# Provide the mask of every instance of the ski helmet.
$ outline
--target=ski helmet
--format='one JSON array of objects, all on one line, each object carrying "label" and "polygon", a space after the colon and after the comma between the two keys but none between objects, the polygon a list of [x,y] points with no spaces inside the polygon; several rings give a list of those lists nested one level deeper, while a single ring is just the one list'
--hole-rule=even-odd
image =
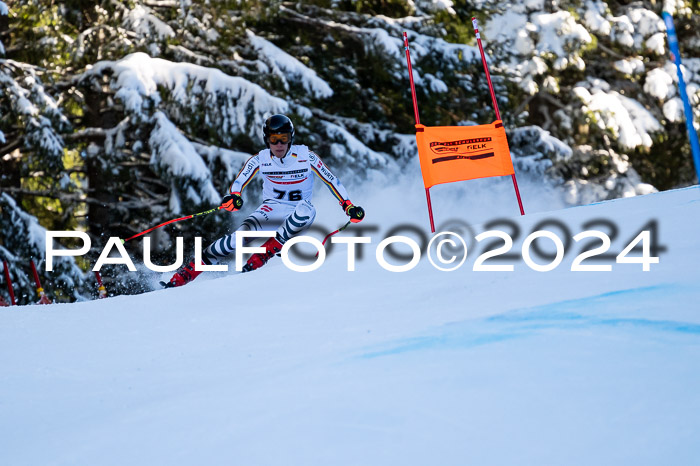
[{"label": "ski helmet", "polygon": [[265,122],[263,128],[263,138],[267,148],[269,148],[270,144],[268,139],[271,134],[290,133],[291,137],[288,147],[291,147],[294,140],[295,130],[291,119],[284,115],[280,114],[276,114],[269,117]]}]

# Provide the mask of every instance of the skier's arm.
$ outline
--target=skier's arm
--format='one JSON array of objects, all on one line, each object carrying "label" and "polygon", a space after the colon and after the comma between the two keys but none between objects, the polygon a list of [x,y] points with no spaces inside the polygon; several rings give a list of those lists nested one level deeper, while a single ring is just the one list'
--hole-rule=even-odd
[{"label": "skier's arm", "polygon": [[259,170],[259,160],[257,154],[248,159],[243,166],[229,188],[229,193],[223,197],[221,207],[229,211],[234,212],[240,209],[243,204],[243,200],[241,196],[241,192],[252,179]]},{"label": "skier's arm", "polygon": [[341,207],[352,222],[360,222],[364,217],[364,211],[361,207],[353,205],[346,190],[340,181],[321,160],[319,156],[312,151],[309,151],[309,160],[311,168],[315,175],[322,180],[331,192],[338,200]]},{"label": "skier's arm", "polygon": [[235,179],[229,188],[229,193],[241,193],[243,190],[257,173],[258,174],[260,162],[257,154],[249,158],[245,163],[237,175]]},{"label": "skier's arm", "polygon": [[309,160],[312,171],[328,188],[341,204],[349,197],[346,190],[339,180],[322,161],[319,156],[312,151],[309,151]]}]

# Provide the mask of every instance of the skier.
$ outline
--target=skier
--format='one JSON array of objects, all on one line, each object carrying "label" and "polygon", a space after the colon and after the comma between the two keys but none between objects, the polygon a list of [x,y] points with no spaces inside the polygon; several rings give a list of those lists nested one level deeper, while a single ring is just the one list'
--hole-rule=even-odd
[{"label": "skier", "polygon": [[[243,206],[241,192],[259,171],[263,179],[263,203],[243,221],[238,230],[215,241],[205,249],[202,260],[206,265],[214,265],[235,251],[237,231],[276,230],[276,235],[264,243],[265,252],[253,254],[242,268],[244,272],[252,271],[264,265],[271,257],[280,252],[285,242],[310,227],[315,217],[315,208],[311,203],[314,175],[321,179],[338,200],[341,207],[354,223],[362,221],[365,215],[363,208],[353,204],[339,179],[327,168],[318,155],[304,145],[294,145],[295,130],[292,121],[285,115],[277,114],[268,118],[263,125],[263,138],[267,148],[248,159],[245,163],[222,200],[222,208],[234,213]],[[195,279],[202,272],[194,270],[196,265],[192,261],[173,275],[166,287],[182,286]]]}]

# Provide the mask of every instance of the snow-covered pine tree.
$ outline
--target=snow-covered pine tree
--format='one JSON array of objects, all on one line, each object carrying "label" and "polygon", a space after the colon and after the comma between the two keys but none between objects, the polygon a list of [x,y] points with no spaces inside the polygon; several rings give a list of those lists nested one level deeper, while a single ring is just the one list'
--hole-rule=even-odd
[{"label": "snow-covered pine tree", "polygon": [[[52,272],[47,272],[45,268],[46,240],[46,229],[39,225],[38,220],[33,216],[23,211],[9,194],[4,193],[0,195],[0,218],[2,225],[0,232],[0,258],[7,262],[18,304],[28,304],[38,301],[30,260],[34,262],[43,287],[48,297],[55,302],[85,299],[90,296],[95,288],[94,282],[77,265],[74,257],[68,256],[55,257]],[[0,292],[4,295],[7,288],[4,273],[0,277]]]},{"label": "snow-covered pine tree", "polygon": [[[683,31],[681,39],[690,53],[686,66],[691,70],[696,67],[700,44],[691,31],[700,26],[691,2],[678,1],[634,3],[594,0],[583,2],[487,2],[491,11],[484,30],[488,50],[496,57],[494,69],[506,76],[515,102],[513,115],[515,123],[537,125],[572,148],[571,155],[565,159],[569,169],[559,171],[568,187],[578,186],[570,202],[578,203],[648,192],[649,186],[639,179],[663,189],[694,182],[694,178],[686,135],[681,125],[684,120],[677,92],[677,80],[665,46],[665,27],[660,16],[663,8],[676,15]],[[691,71],[686,77],[694,102],[700,102],[700,74]],[[539,137],[537,130],[518,134],[518,145],[528,133],[534,138],[531,145],[537,145]],[[555,165],[562,158],[547,158]],[[696,118],[700,117],[700,106],[695,106]]]},{"label": "snow-covered pine tree", "polygon": [[[0,59],[0,145],[2,149],[0,160],[0,215],[3,219],[0,234],[0,246],[3,258],[8,261],[10,271],[14,276],[18,300],[25,303],[32,302],[35,288],[29,265],[31,258],[40,266],[43,262],[44,250],[43,227],[39,226],[37,218],[25,210],[36,212],[45,226],[51,229],[69,230],[77,224],[74,214],[79,210],[79,181],[66,166],[71,154],[67,154],[62,134],[68,132],[71,126],[54,94],[53,77],[44,66],[31,63],[32,53],[43,47],[49,49],[45,41],[40,41],[33,50],[22,50],[29,31],[25,30],[7,43],[9,9],[3,3],[0,7],[0,37],[7,46],[2,51],[19,59]],[[41,273],[49,296],[61,300],[76,300],[86,289],[85,277],[76,266],[72,257],[60,261],[53,273]],[[26,23],[30,24],[41,19],[30,12],[39,10],[38,6],[33,4],[13,5]]]},{"label": "snow-covered pine tree", "polygon": [[7,6],[4,2],[0,1],[0,56],[5,56],[5,49],[3,44],[1,38],[6,32],[8,28],[8,16],[9,10]]}]

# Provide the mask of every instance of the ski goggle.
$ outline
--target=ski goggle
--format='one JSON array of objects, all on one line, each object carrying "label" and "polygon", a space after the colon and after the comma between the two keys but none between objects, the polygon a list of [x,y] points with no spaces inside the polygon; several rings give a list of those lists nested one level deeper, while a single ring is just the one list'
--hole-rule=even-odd
[{"label": "ski goggle", "polygon": [[273,134],[269,135],[268,140],[270,144],[276,144],[282,142],[280,143],[288,144],[291,140],[291,134],[289,133],[283,133],[279,134]]}]

